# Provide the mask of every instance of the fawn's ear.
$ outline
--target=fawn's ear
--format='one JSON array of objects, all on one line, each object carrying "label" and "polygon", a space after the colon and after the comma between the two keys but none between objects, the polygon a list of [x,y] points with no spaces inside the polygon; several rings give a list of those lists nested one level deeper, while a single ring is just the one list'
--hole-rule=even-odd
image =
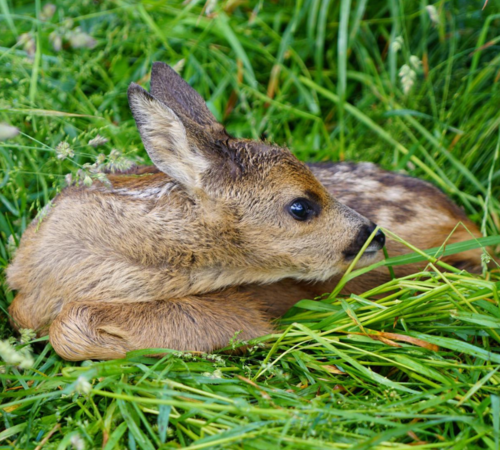
[{"label": "fawn's ear", "polygon": [[133,82],[128,89],[128,97],[130,106],[146,150],[156,167],[181,183],[189,189],[195,188],[200,185],[201,176],[210,166],[210,162],[204,154],[196,146],[189,143],[184,125],[177,115],[167,106]]},{"label": "fawn's ear", "polygon": [[223,126],[219,124],[208,108],[203,98],[169,66],[161,62],[153,63],[151,78],[151,94],[158,99],[170,107],[182,120],[186,118],[195,122],[203,128],[208,129],[212,132],[223,131]]}]

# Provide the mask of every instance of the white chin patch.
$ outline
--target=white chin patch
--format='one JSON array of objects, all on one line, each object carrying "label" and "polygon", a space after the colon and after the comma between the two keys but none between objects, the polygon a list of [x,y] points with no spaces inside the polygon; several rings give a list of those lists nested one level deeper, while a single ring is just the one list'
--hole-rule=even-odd
[{"label": "white chin patch", "polygon": [[373,247],[372,249],[370,245],[365,251],[363,254],[363,257],[367,257],[369,258],[374,257],[379,253],[380,249],[379,247]]}]

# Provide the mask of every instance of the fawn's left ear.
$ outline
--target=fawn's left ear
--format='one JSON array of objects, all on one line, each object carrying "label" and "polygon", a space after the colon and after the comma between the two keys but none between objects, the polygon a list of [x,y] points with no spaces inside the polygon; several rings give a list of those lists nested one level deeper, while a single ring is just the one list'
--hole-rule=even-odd
[{"label": "fawn's left ear", "polygon": [[189,143],[185,127],[177,115],[167,106],[151,95],[137,84],[132,83],[128,90],[129,104],[138,127],[143,142],[147,152],[156,167],[176,180],[190,190],[200,187],[202,175],[211,167],[210,155],[202,151],[195,145]]}]

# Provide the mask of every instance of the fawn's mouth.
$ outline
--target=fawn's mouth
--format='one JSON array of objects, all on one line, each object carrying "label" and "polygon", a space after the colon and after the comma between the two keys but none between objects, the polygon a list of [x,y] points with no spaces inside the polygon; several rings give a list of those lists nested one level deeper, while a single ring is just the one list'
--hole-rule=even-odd
[{"label": "fawn's mouth", "polygon": [[363,253],[363,257],[368,256],[373,256],[377,254],[383,247],[377,242],[372,242]]},{"label": "fawn's mouth", "polygon": [[[385,236],[380,232],[372,241],[362,254],[360,259],[366,259],[375,257],[378,253],[385,245]],[[356,252],[352,251],[344,253],[346,261],[351,261],[355,259],[361,250],[360,247]]]},{"label": "fawn's mouth", "polygon": [[[363,259],[368,259],[373,258],[379,253],[380,249],[373,249],[373,250],[369,247],[363,253],[360,258],[360,260]],[[345,260],[349,262],[350,261],[354,260],[356,258],[357,254],[355,255],[347,255],[345,256]]]}]

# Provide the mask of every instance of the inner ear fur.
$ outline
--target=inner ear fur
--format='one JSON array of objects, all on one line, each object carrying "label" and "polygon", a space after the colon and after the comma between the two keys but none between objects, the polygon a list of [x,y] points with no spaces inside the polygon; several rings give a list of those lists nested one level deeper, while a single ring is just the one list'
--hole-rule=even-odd
[{"label": "inner ear fur", "polygon": [[197,187],[203,174],[208,170],[211,164],[207,156],[200,151],[197,146],[189,142],[185,127],[183,123],[172,109],[133,82],[128,89],[129,104],[138,127],[144,145],[152,161],[158,169],[174,178],[187,187]]}]

